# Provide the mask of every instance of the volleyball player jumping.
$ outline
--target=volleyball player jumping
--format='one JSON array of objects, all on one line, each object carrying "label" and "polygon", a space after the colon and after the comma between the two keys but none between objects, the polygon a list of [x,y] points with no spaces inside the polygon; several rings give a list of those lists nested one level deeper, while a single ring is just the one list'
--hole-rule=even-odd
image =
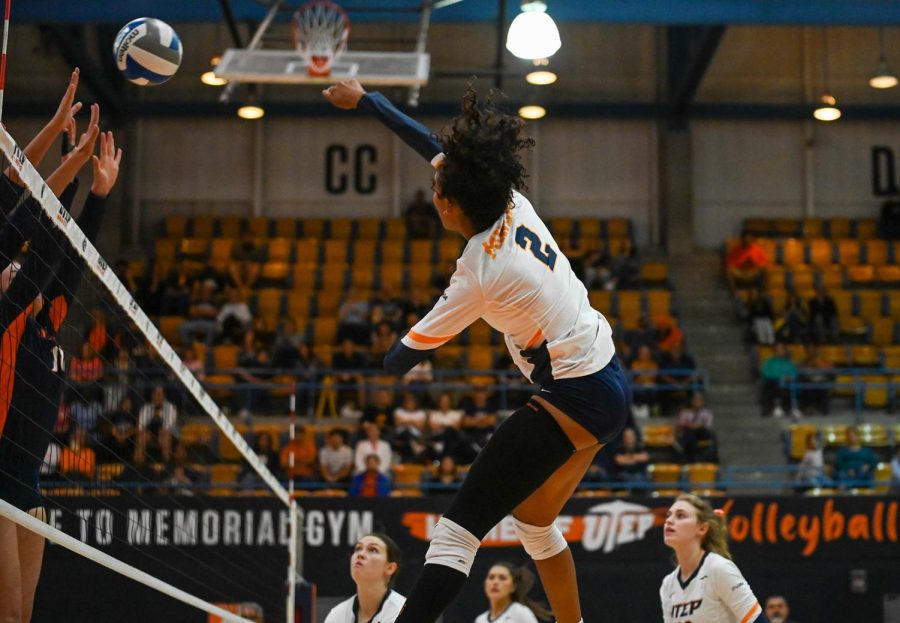
[{"label": "volleyball player jumping", "polygon": [[534,142],[519,135],[524,124],[517,118],[499,113],[490,101],[480,105],[472,88],[464,95],[461,113],[439,137],[395,108],[380,93],[366,93],[356,80],[339,82],[322,93],[336,108],[364,110],[374,115],[435,167],[433,200],[443,226],[468,240],[449,285],[430,312],[390,349],[384,361],[386,371],[402,375],[480,317],[505,335],[506,346],[522,373],[542,388],[500,426],[473,464],[460,489],[434,531],[424,567],[396,623],[427,623],[435,621],[461,588],[470,571],[481,539],[510,512],[514,516],[516,533],[535,564],[557,620],[561,623],[577,623],[581,615],[573,556],[554,521],[577,486],[598,450],[620,432],[626,420],[629,398],[628,383],[616,359],[610,325],[602,315],[590,307],[587,292],[530,202],[518,192],[524,188],[525,171],[518,152]]},{"label": "volleyball player jumping", "polygon": [[[46,520],[39,485],[39,470],[50,442],[65,374],[63,356],[56,342],[56,335],[67,315],[84,268],[82,260],[32,199],[23,199],[0,233],[0,258],[11,258],[21,246],[20,236],[30,240],[29,250],[20,268],[14,261],[4,268],[0,282],[0,462],[0,498],[40,519]],[[0,517],[0,609],[10,621],[29,622],[42,561],[44,538]],[[60,167],[66,174],[48,179],[48,186],[56,193],[89,159],[93,159],[93,183],[78,222],[88,239],[95,240],[105,212],[105,200],[117,180],[121,151],[116,149],[112,132],[100,134],[100,156],[92,156],[98,134],[99,108],[94,104],[88,130]],[[71,185],[66,193],[68,201],[74,193]],[[17,223],[26,225],[8,233]]]}]

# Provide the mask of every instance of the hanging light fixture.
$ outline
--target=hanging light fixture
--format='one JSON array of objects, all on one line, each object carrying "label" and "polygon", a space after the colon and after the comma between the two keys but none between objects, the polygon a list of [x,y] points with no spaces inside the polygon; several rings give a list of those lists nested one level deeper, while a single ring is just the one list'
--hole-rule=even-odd
[{"label": "hanging light fixture", "polygon": [[534,69],[524,76],[529,84],[541,86],[555,83],[557,80],[557,74],[549,69],[549,59],[545,58],[533,60]]},{"label": "hanging light fixture", "polygon": [[813,115],[816,120],[827,122],[834,121],[841,117],[841,112],[837,105],[836,99],[829,89],[829,73],[828,56],[827,31],[823,28],[823,73],[825,89],[820,98],[820,105],[814,110]]},{"label": "hanging light fixture", "polygon": [[255,86],[251,86],[251,90],[245,104],[238,109],[237,113],[240,118],[248,120],[256,120],[262,118],[265,114],[264,109],[259,105],[255,87]]},{"label": "hanging light fixture", "polygon": [[518,111],[519,116],[528,120],[535,120],[543,118],[546,114],[546,110],[543,106],[537,105],[526,105],[521,107]]},{"label": "hanging light fixture", "polygon": [[[226,80],[216,75],[214,71],[210,70],[205,72],[201,76],[201,82],[206,85],[211,86],[222,86],[228,83]],[[221,60],[221,57],[217,55],[211,58],[210,63],[213,67],[217,66]]]},{"label": "hanging light fixture", "polygon": [[898,77],[887,67],[884,42],[884,29],[879,27],[879,41],[880,51],[878,65],[875,73],[869,80],[869,84],[872,88],[879,89],[886,89],[895,87],[898,83]]},{"label": "hanging light fixture", "polygon": [[546,13],[547,5],[543,0],[522,0],[521,8],[522,12],[514,19],[509,28],[507,36],[506,47],[514,56],[524,59],[534,59],[549,58],[562,46],[558,29],[552,18]]}]

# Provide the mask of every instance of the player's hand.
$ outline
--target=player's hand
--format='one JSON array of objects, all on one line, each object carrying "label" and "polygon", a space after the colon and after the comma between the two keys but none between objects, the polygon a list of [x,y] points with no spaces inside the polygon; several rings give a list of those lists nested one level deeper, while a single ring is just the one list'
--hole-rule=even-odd
[{"label": "player's hand", "polygon": [[119,173],[119,167],[122,155],[122,148],[116,149],[112,131],[100,134],[100,156],[92,156],[93,166],[93,180],[91,192],[98,197],[106,197],[115,184]]},{"label": "player's hand", "polygon": [[66,132],[74,117],[82,109],[82,103],[74,101],[79,81],[80,71],[77,67],[71,74],[70,82],[65,93],[60,102],[57,110],[50,122],[50,124],[60,132]]},{"label": "player's hand", "polygon": [[70,153],[67,161],[72,160],[80,168],[90,159],[93,154],[96,141],[99,134],[99,105],[95,103],[91,107],[91,118],[87,129],[81,136],[78,143]]},{"label": "player's hand", "polygon": [[65,162],[69,157],[76,144],[77,129],[75,121],[73,117],[69,122],[67,127],[63,132],[63,140],[62,147],[61,162]]},{"label": "player's hand", "polygon": [[335,107],[347,110],[351,110],[356,108],[360,99],[367,93],[358,81],[354,79],[340,81],[321,92],[326,100]]}]

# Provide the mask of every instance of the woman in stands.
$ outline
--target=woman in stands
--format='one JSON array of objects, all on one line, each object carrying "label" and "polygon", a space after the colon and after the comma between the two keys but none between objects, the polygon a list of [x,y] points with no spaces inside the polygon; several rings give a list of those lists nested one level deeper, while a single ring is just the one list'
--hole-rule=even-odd
[{"label": "woman in stands", "polygon": [[[81,259],[35,202],[30,199],[21,203],[0,233],[0,258],[10,258],[18,252],[24,239],[30,240],[29,250],[21,266],[5,260],[2,276],[0,303],[0,364],[3,370],[0,388],[0,498],[42,520],[46,517],[39,485],[39,471],[51,438],[65,375],[63,357],[55,337],[67,315],[84,268]],[[75,184],[69,184],[75,174],[89,159],[93,159],[93,184],[77,223],[89,240],[95,239],[104,215],[106,198],[117,178],[122,151],[116,149],[112,133],[101,135],[100,157],[92,156],[98,133],[99,107],[93,105],[88,130],[60,167],[73,174],[48,178],[49,189],[62,197],[65,206],[74,195]],[[4,518],[0,520],[0,610],[10,621],[30,621],[35,590],[40,573],[44,543],[43,538]],[[19,215],[22,209],[30,211],[33,227]],[[20,237],[5,235],[17,223],[27,225],[13,232]]]},{"label": "woman in stands", "polygon": [[391,538],[381,533],[373,533],[363,537],[356,543],[350,562],[350,574],[357,587],[356,594],[334,607],[326,617],[325,623],[393,623],[403,607],[405,598],[391,588],[399,571],[400,563],[400,550]]},{"label": "woman in stands", "polygon": [[517,567],[507,562],[498,562],[491,567],[485,579],[484,591],[490,603],[490,608],[476,618],[475,623],[538,623],[538,619],[547,619],[551,617],[551,613],[529,598],[528,594],[534,582],[534,577],[526,567]]},{"label": "woman in stands", "polygon": [[523,124],[518,118],[501,114],[490,101],[481,104],[472,88],[463,97],[462,112],[439,137],[396,109],[380,93],[366,93],[356,81],[344,81],[323,91],[323,96],[338,108],[369,111],[435,167],[433,200],[443,227],[468,239],[450,282],[429,313],[396,342],[383,361],[387,372],[402,375],[480,317],[505,335],[506,344],[520,371],[542,388],[500,426],[472,466],[462,486],[435,529],[424,567],[398,623],[427,623],[435,621],[460,590],[469,573],[482,537],[508,514],[512,512],[518,536],[536,565],[558,622],[575,623],[582,620],[574,564],[566,542],[554,521],[602,446],[617,435],[625,423],[629,403],[627,381],[616,359],[609,323],[589,305],[586,290],[528,200],[520,194],[526,174],[518,152],[534,143],[521,135]]},{"label": "woman in stands", "polygon": [[681,494],[668,510],[664,526],[664,543],[675,551],[678,567],[663,579],[660,593],[664,623],[718,623],[722,622],[743,623],[765,623],[766,619],[761,606],[738,568],[732,561],[728,550],[725,518],[705,501],[692,494]]}]

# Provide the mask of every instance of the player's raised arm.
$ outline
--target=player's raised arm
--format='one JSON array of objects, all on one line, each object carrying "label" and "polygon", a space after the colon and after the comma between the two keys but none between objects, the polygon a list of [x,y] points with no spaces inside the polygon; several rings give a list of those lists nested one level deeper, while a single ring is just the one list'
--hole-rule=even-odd
[{"label": "player's raised arm", "polygon": [[442,147],[432,131],[399,110],[379,92],[366,92],[357,80],[343,80],[322,91],[323,95],[328,102],[338,108],[346,110],[360,109],[372,114],[427,160],[436,166],[435,158],[442,152]]}]

